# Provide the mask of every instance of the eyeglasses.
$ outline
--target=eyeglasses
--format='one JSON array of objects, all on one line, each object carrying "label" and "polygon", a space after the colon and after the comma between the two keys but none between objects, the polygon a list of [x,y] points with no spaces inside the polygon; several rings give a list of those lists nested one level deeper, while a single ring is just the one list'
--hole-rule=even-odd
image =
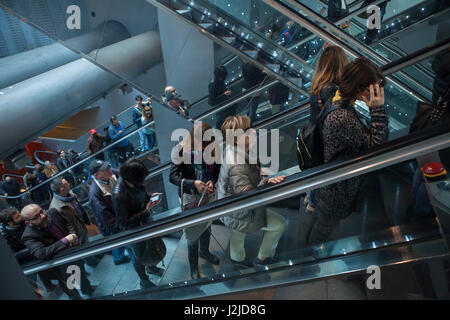
[{"label": "eyeglasses", "polygon": [[37,214],[33,217],[25,220],[29,221],[32,221],[38,219],[44,212],[44,211],[41,207],[41,209],[38,214]]}]

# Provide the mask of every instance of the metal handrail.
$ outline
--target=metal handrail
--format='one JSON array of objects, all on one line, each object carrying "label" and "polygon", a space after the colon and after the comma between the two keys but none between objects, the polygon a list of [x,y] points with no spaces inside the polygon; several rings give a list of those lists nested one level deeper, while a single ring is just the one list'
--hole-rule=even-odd
[{"label": "metal handrail", "polygon": [[[104,148],[100,150],[86,158],[76,163],[62,171],[61,171],[54,175],[49,179],[45,181],[40,184],[35,186],[26,192],[30,192],[37,189],[43,185],[62,175],[71,170],[77,166],[87,162],[88,161],[95,158],[97,155],[101,154],[112,147],[133,135],[139,131],[144,129],[156,123],[154,122],[156,121],[152,121],[138,129],[129,133],[123,137],[113,142]],[[0,196],[0,198],[14,199],[18,198],[22,196],[22,193],[21,195],[15,196]]]},{"label": "metal handrail", "polygon": [[336,161],[319,167],[316,172],[308,170],[287,178],[284,182],[277,185],[267,185],[256,189],[246,194],[237,195],[222,199],[196,209],[186,211],[183,217],[169,217],[156,222],[152,225],[131,231],[125,234],[119,234],[103,241],[108,243],[91,244],[88,248],[81,248],[75,252],[69,253],[65,256],[57,257],[51,261],[41,263],[23,269],[26,275],[71,262],[93,255],[153,238],[162,236],[202,223],[207,222],[244,210],[248,210],[293,197],[302,193],[341,181],[365,174],[415,158],[419,156],[450,147],[450,132],[440,134],[434,131],[431,135],[428,131],[424,136],[432,136],[422,141],[418,134],[406,137],[402,142],[391,143],[388,147],[380,146],[379,150],[372,151],[347,161]]},{"label": "metal handrail", "polygon": [[4,173],[2,176],[2,180],[4,181],[7,176],[15,177],[19,178],[23,180],[24,178],[24,176],[12,173]]},{"label": "metal handrail", "polygon": [[37,155],[37,153],[47,153],[55,155],[57,155],[57,152],[53,151],[41,150],[36,150],[33,154],[34,157],[38,162],[39,163],[43,165],[45,164],[45,161],[42,161]]},{"label": "metal handrail", "polygon": [[[262,0],[267,4],[272,6],[280,12],[317,35],[335,45],[339,46],[353,58],[357,58],[361,56],[361,54],[354,50],[346,43],[340,40],[344,39],[376,60],[384,64],[390,63],[386,59],[375,52],[372,49],[368,48],[352,37],[344,32],[334,25],[299,2],[292,0],[285,0],[288,2],[298,10],[302,11],[334,32],[339,35],[340,39],[331,33],[320,28],[317,24],[310,21],[280,2],[273,0]],[[387,77],[391,82],[420,101],[429,102],[428,99],[404,84],[399,80],[391,77]],[[409,77],[407,74],[405,77]]]},{"label": "metal handrail", "polygon": [[206,112],[198,116],[196,120],[199,121],[219,111],[221,111],[233,105],[254,95],[255,93],[259,93],[266,90],[280,81],[277,80],[274,80],[270,81],[265,84],[259,85],[256,89],[249,91],[247,91],[243,93],[235,99],[213,108],[213,109]]},{"label": "metal handrail", "polygon": [[[376,0],[375,2],[371,3],[365,7],[356,10],[350,13],[346,16],[334,22],[335,25],[339,25],[353,18],[361,13],[366,11],[369,6],[373,5],[377,5],[386,0]],[[293,50],[292,49],[301,45],[304,43],[309,41],[317,37],[317,35],[313,33],[312,34],[304,38],[298,42],[293,44],[289,46],[289,50]]]},{"label": "metal handrail", "polygon": [[[408,56],[382,67],[383,72],[388,75],[396,71],[397,65],[402,64],[402,68],[405,68],[429,57],[431,53],[435,54],[448,48],[440,43],[412,53]],[[297,113],[303,112],[309,105],[309,103],[305,103],[291,109],[284,111],[279,114],[274,115],[268,119],[263,120],[255,127],[258,128],[269,125],[277,121],[280,121]],[[166,170],[170,167],[170,162],[160,165],[150,172],[149,176],[152,177]],[[234,100],[226,103],[220,110],[227,108],[224,106],[230,106],[235,103],[239,99],[243,97],[241,96]],[[257,88],[252,91],[245,93],[245,95],[259,91],[263,88]],[[75,164],[71,167],[66,170],[68,170],[84,161],[85,160],[90,158],[88,157]],[[108,145],[95,154],[95,155],[100,153],[111,145]],[[37,188],[47,182],[46,181],[34,187]],[[133,134],[139,130],[135,130],[126,136]],[[272,84],[279,82],[275,80]],[[0,194],[0,198],[5,197]],[[214,110],[218,112],[218,109]],[[444,43],[446,40],[441,43]],[[17,196],[12,198],[19,197]]]},{"label": "metal handrail", "polygon": [[264,70],[268,74],[275,78],[288,87],[292,90],[297,91],[305,95],[309,94],[303,89],[292,82],[288,80],[283,76],[275,72],[271,69],[260,62],[250,57],[236,48],[212,33],[207,31],[192,21],[183,17],[181,19],[178,13],[157,0],[145,0],[148,2],[172,16],[176,17],[191,27],[220,45],[225,48],[232,52],[237,56],[249,61],[261,70]]},{"label": "metal handrail", "polygon": [[[289,54],[291,55],[293,54],[297,60],[301,58],[289,51],[291,50],[297,46],[298,46],[307,41],[309,41],[305,39],[311,39],[317,36],[313,34],[312,33],[312,38],[310,35],[306,38],[295,44],[288,46],[287,49],[284,47],[280,47],[280,49],[282,49],[286,50],[290,52]],[[361,4],[365,0],[359,0],[354,2],[350,5],[349,9],[351,9]],[[355,13],[358,12],[358,14],[363,11],[361,7],[361,10],[356,10],[345,18],[343,18],[348,20],[348,19],[352,18]],[[238,58],[239,57],[235,56],[234,57],[230,59],[227,63],[228,63]],[[259,35],[260,36],[265,37],[261,35],[260,35],[258,31],[253,30],[253,32]],[[244,26],[248,29],[252,30],[252,28],[248,26]],[[378,3],[386,0],[377,0],[377,4]],[[321,4],[325,6],[327,8],[328,4],[324,3]],[[368,6],[363,8],[366,10]],[[275,43],[273,43],[273,45],[278,45]],[[219,9],[220,11],[220,8],[216,8]]]}]

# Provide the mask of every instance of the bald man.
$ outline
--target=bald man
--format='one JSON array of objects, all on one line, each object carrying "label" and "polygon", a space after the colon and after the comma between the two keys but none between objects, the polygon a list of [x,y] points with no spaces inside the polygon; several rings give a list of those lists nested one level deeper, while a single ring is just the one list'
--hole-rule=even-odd
[{"label": "bald man", "polygon": [[52,258],[57,253],[72,246],[76,246],[79,242],[72,225],[67,222],[55,209],[50,209],[48,213],[35,203],[24,207],[21,213],[22,218],[25,222],[26,226],[25,230],[22,236],[22,240],[29,249],[32,255],[41,260],[47,260]]},{"label": "bald man", "polygon": [[[36,204],[32,204],[24,207],[20,213],[26,225],[25,231],[23,232],[22,239],[26,246],[30,251],[33,256],[40,260],[47,260],[51,259],[59,252],[78,245],[78,238],[75,233],[73,226],[62,216],[58,213],[56,209],[50,209],[46,211]],[[81,274],[81,292],[87,295],[91,295],[95,289],[90,283],[86,276],[84,266],[82,262],[72,262],[69,264],[52,269],[62,288],[66,294],[73,299],[79,299],[80,297],[77,291],[68,289],[66,285],[66,281],[69,274],[66,272],[69,265],[76,265],[80,268]]]},{"label": "bald man", "polygon": [[188,113],[189,106],[189,102],[186,100],[181,99],[181,97],[173,86],[167,86],[165,89],[163,99],[163,103],[182,116],[186,118],[190,117],[189,116],[189,111]]}]

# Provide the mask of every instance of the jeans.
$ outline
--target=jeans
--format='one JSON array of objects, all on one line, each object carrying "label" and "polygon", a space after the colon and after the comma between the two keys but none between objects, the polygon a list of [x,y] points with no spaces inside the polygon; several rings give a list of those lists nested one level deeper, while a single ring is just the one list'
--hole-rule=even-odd
[{"label": "jeans", "polygon": [[153,132],[149,134],[145,134],[145,143],[142,150],[143,150],[143,152],[152,150],[154,148],[156,140],[156,136],[154,132]]},{"label": "jeans", "polygon": [[135,259],[135,257],[130,247],[127,246],[127,247],[118,248],[110,250],[112,251],[112,256],[114,261],[120,261],[124,259],[125,257],[125,250],[127,251],[133,263],[134,263]]},{"label": "jeans", "polygon": [[146,150],[144,150],[146,145],[146,138],[144,133],[143,130],[141,130],[138,132],[139,138],[139,144],[141,151],[145,152],[144,151]]}]

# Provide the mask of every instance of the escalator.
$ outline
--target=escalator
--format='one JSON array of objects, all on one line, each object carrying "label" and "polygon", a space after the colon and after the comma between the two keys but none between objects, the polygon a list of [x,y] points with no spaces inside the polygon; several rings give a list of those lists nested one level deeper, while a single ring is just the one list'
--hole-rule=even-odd
[{"label": "escalator", "polygon": [[[253,124],[257,128],[281,128],[282,132],[286,132],[286,137],[282,136],[282,148],[288,155],[294,144],[295,138],[292,133],[307,122],[309,112],[307,103],[299,103],[290,108],[282,109],[279,113],[273,114],[270,107],[269,98],[266,93],[270,87],[277,84],[278,80],[271,80],[239,95],[230,101],[227,101],[211,110],[200,114],[192,120],[206,121],[213,127],[220,127],[220,118],[224,119],[223,114],[246,114],[248,105],[252,95],[256,94],[262,94],[258,104],[257,115],[257,121]],[[390,140],[407,135],[410,122],[404,119],[400,123],[394,116],[407,115],[410,119],[415,113],[415,107],[418,101],[402,100],[399,104],[390,102],[398,97],[388,95],[386,101],[387,112],[393,114],[389,119]],[[399,70],[413,67],[420,64],[423,60],[434,56],[448,47],[449,41],[423,49],[411,55],[383,67],[386,76]],[[77,184],[74,188],[86,189],[85,185],[89,176],[87,168],[88,162],[96,156],[94,155],[83,159],[75,165],[77,167],[75,180]],[[155,177],[167,170],[169,163],[159,161],[159,149],[155,149],[149,156],[149,167],[150,171],[156,170],[150,175]],[[135,148],[127,156],[147,157],[138,150],[139,143],[138,129],[134,126],[130,126],[126,137]],[[370,123],[369,112],[363,103],[357,102],[356,108],[365,123]],[[131,119],[132,106],[117,116],[126,123]],[[110,151],[114,144],[113,144],[98,152],[97,156],[102,154],[110,160]],[[294,166],[295,160],[291,156],[282,157],[283,161],[289,162],[290,166]],[[108,126],[109,121],[95,128],[102,133],[104,128]],[[81,198],[85,199],[87,195],[86,190]],[[39,153],[40,157],[48,153]],[[80,139],[87,139],[87,134]],[[55,160],[45,158],[44,160]],[[193,109],[198,105],[194,105]]]},{"label": "escalator", "polygon": [[[409,160],[422,155],[450,148],[448,129],[439,129],[429,133],[405,137],[417,103],[417,97],[406,99],[404,93],[387,95],[387,101],[392,107],[389,126],[392,141],[369,153],[362,154],[357,157],[329,164],[299,173],[295,152],[295,134],[298,128],[304,126],[309,118],[308,105],[304,102],[273,115],[265,95],[259,104],[259,119],[255,124],[257,128],[280,129],[280,171],[290,177],[280,185],[264,187],[251,192],[221,200],[195,210],[181,213],[179,208],[170,208],[168,203],[164,202],[154,210],[153,222],[148,226],[106,238],[94,240],[83,248],[72,249],[47,262],[23,266],[26,275],[140,241],[156,236],[163,236],[167,246],[171,248],[168,254],[164,273],[155,289],[139,290],[135,274],[127,268],[115,268],[109,255],[104,256],[97,270],[92,268],[91,281],[99,285],[93,298],[144,299],[176,298],[181,299],[208,297],[233,292],[238,292],[296,283],[344,274],[360,273],[372,264],[386,266],[448,256],[448,228],[444,217],[450,210],[445,201],[432,200],[438,208],[435,215],[413,223],[405,205],[411,200],[412,175],[414,171]],[[186,246],[184,238],[177,240],[167,237],[189,226],[206,221],[212,221],[239,210],[255,208],[264,205],[268,206],[288,219],[288,227],[280,243],[277,253],[278,262],[263,269],[248,268],[237,270],[229,261],[227,228],[214,223],[210,248],[221,257],[221,264],[217,267],[204,264],[200,266],[203,276],[200,280],[189,280],[187,269]],[[330,241],[321,246],[307,246],[300,231],[305,211],[302,195],[306,191],[359,175],[366,175],[356,212],[343,221]],[[167,193],[167,177],[162,174],[168,170],[168,163],[160,164],[154,154],[135,154],[127,155],[140,157],[151,172],[145,183],[150,191]],[[89,185],[87,171],[89,160],[103,153],[109,159],[113,144],[78,163],[70,170],[81,172],[75,190],[84,190],[79,199],[86,199]],[[245,114],[249,91],[239,97],[227,102],[215,109],[199,112],[196,119],[204,120],[217,127],[217,113],[241,101],[244,105],[235,111]],[[253,255],[262,235],[258,234],[248,237],[249,255]],[[364,105],[357,104],[357,109],[363,121],[369,122],[370,118]],[[122,139],[129,139],[136,147],[140,128],[130,133]],[[265,83],[253,90],[263,92],[274,83]],[[120,274],[120,278],[112,289],[115,274]],[[403,119],[401,113],[410,114],[409,119]],[[419,58],[412,66],[418,65],[423,61]],[[435,185],[435,189],[442,193],[442,187]],[[48,299],[62,298],[49,294]]]},{"label": "escalator", "polygon": [[[147,226],[95,241],[82,248],[68,250],[47,262],[24,266],[24,271],[27,275],[43,270],[157,236],[166,236],[182,229],[202,222],[215,220],[240,210],[264,206],[284,216],[288,222],[288,226],[278,246],[276,257],[278,262],[264,267],[237,268],[229,260],[228,246],[229,230],[221,225],[213,224],[210,249],[221,258],[221,264],[217,266],[200,263],[202,278],[197,280],[189,280],[185,239],[181,238],[174,246],[170,246],[171,238],[164,238],[171,252],[165,262],[165,271],[156,288],[141,290],[137,287],[136,277],[129,267],[108,269],[112,262],[109,256],[104,257],[98,267],[98,272],[94,269],[90,280],[99,285],[93,297],[101,298],[136,299],[198,298],[301,282],[314,279],[361,272],[371,265],[386,266],[409,262],[415,262],[448,256],[445,229],[442,217],[436,209],[436,216],[429,216],[413,223],[405,208],[410,196],[411,174],[406,174],[409,161],[420,155],[447,150],[450,146],[448,128],[441,128],[433,131],[402,138],[351,159],[334,162],[300,173],[289,174],[290,169],[283,171],[290,176],[282,184],[258,188],[250,192],[220,200],[200,208],[183,212],[175,211],[154,213],[152,223]],[[356,211],[341,222],[329,241],[322,245],[310,246],[305,244],[302,229],[306,218],[301,196],[306,191],[358,175],[364,175],[364,183],[361,190]],[[249,235],[246,246],[249,257],[254,257],[261,239],[261,233]],[[450,208],[441,205],[447,215]],[[120,278],[114,278],[114,274],[120,274]],[[115,280],[115,288],[110,287]],[[437,187],[442,192],[449,192]]]},{"label": "escalator", "polygon": [[[449,148],[448,128],[429,134],[409,136],[394,140],[374,151],[347,161],[342,161],[299,173],[296,157],[292,152],[295,142],[295,131],[308,121],[308,106],[299,106],[295,113],[288,109],[281,115],[270,115],[256,126],[263,128],[280,130],[280,172],[289,176],[288,180],[280,185],[260,189],[250,193],[221,200],[191,212],[181,213],[179,207],[168,209],[164,202],[154,210],[154,222],[147,227],[103,239],[99,239],[73,253],[69,252],[47,263],[24,267],[25,273],[30,274],[45,268],[103,252],[153,236],[164,236],[169,253],[165,261],[165,274],[160,278],[152,278],[159,283],[157,289],[141,291],[133,271],[128,268],[116,269],[108,255],[104,257],[98,267],[92,270],[91,281],[99,285],[93,298],[143,299],[182,298],[198,298],[296,283],[344,274],[358,274],[372,264],[386,266],[409,262],[419,262],[447,255],[442,221],[446,214],[438,214],[439,210],[448,210],[444,202],[439,202],[436,216],[413,222],[407,206],[411,199],[411,188],[414,170],[408,160],[438,150]],[[238,270],[229,262],[228,243],[229,231],[221,225],[213,224],[212,230],[211,250],[222,258],[219,267],[201,264],[200,269],[204,277],[196,282],[189,279],[185,240],[176,234],[182,229],[206,219],[213,220],[241,209],[258,207],[264,204],[288,219],[288,227],[279,245],[277,256],[280,262],[262,270],[250,268]],[[316,248],[306,247],[301,228],[305,210],[301,195],[307,190],[359,174],[366,174],[357,211],[343,221],[329,243]],[[144,160],[152,172],[145,182],[152,192],[168,193],[161,181],[165,179],[163,173],[168,170],[168,166],[156,166],[148,159]],[[261,234],[255,234],[248,237],[250,255],[260,242]],[[395,135],[395,127],[391,126],[390,131]],[[62,298],[51,295],[47,298]],[[264,200],[258,196],[264,195]]]}]

